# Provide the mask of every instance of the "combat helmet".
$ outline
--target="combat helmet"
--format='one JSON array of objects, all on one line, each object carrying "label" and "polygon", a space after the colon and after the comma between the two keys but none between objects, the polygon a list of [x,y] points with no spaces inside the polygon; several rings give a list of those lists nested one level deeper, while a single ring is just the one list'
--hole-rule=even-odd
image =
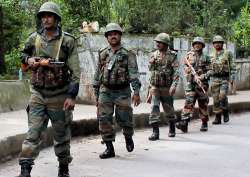
[{"label": "combat helmet", "polygon": [[192,46],[196,43],[201,43],[204,49],[205,46],[205,43],[203,38],[201,37],[196,37],[193,39]]},{"label": "combat helmet", "polygon": [[119,32],[122,36],[122,31],[123,33],[122,29],[119,24],[115,23],[110,23],[108,24],[107,24],[104,35],[105,35],[106,38],[108,33],[108,32],[115,31]]},{"label": "combat helmet", "polygon": [[59,7],[56,3],[52,2],[45,2],[40,8],[38,13],[37,14],[38,19],[40,19],[41,14],[45,12],[49,12],[55,14],[58,18],[60,22],[61,20],[61,12]]},{"label": "combat helmet", "polygon": [[215,37],[214,35],[213,42],[213,43],[218,42],[220,42],[224,43],[225,42],[222,36],[218,35],[216,35]]},{"label": "combat helmet", "polygon": [[170,42],[170,38],[168,34],[166,33],[161,33],[157,35],[154,39],[154,41],[160,42],[168,45]]}]

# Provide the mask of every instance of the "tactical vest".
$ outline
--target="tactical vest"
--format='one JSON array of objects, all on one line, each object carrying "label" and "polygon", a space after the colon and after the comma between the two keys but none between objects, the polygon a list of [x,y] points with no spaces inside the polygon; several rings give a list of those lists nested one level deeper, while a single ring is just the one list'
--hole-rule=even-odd
[{"label": "tactical vest", "polygon": [[[201,56],[195,55],[197,54],[193,51],[191,51],[187,53],[187,59],[194,69],[197,74],[199,75],[207,73],[207,72],[209,68],[209,64],[207,60],[205,55],[202,52]],[[188,82],[192,82],[193,80],[193,74],[191,73],[186,73],[187,75],[186,74],[186,79]],[[205,81],[206,80],[202,81],[205,82]]]},{"label": "tactical vest", "polygon": [[[54,89],[62,87],[68,84],[69,82],[70,77],[70,73],[68,68],[65,64],[62,66],[52,66],[54,67],[48,66],[39,66],[36,68],[32,68],[31,71],[31,80],[30,78],[31,83],[35,88],[46,89]],[[56,45],[54,47],[54,52],[51,57],[55,59],[57,61],[59,61],[59,55],[64,35],[64,33],[62,33],[61,38],[56,41]],[[35,43],[35,55],[33,56],[41,56],[41,36],[37,34],[36,36]]]},{"label": "tactical vest", "polygon": [[173,79],[172,79],[174,72],[172,65],[175,59],[175,56],[169,52],[167,52],[166,56],[163,60],[157,55],[159,55],[159,51],[155,51],[157,52],[154,52],[152,57],[156,60],[153,61],[155,62],[151,64],[153,69],[151,72],[150,83],[152,85],[158,87],[169,87],[172,85]]},{"label": "tactical vest", "polygon": [[192,52],[190,52],[186,55],[188,55],[188,60],[195,70],[198,75],[204,74],[208,71],[209,65],[208,61],[207,61],[206,57],[202,52],[202,55],[197,57],[196,57],[194,52],[190,51]]},{"label": "tactical vest", "polygon": [[128,54],[126,50],[125,49],[121,49],[115,54],[114,54],[110,51],[106,49],[105,51],[100,52],[99,57],[100,57],[101,71],[101,80],[100,78],[101,83],[109,88],[114,89],[120,89],[125,88],[130,85],[129,84],[128,62]]},{"label": "tactical vest", "polygon": [[219,57],[216,53],[216,51],[213,51],[211,57],[211,69],[213,70],[214,74],[214,76],[229,76],[230,70],[229,56],[229,52],[227,51],[223,51],[225,52],[221,55]]}]

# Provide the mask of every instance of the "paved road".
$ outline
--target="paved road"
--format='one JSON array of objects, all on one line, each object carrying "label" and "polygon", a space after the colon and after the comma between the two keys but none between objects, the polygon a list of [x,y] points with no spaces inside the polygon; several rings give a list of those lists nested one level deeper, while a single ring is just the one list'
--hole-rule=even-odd
[{"label": "paved road", "polygon": [[[94,136],[75,139],[72,142],[72,153],[74,160],[70,167],[72,177],[249,177],[250,175],[250,127],[250,113],[238,114],[233,115],[230,123],[216,126],[209,124],[209,131],[204,133],[199,131],[200,123],[199,121],[192,122],[190,126],[190,134],[178,133],[176,137],[171,139],[167,137],[168,127],[161,128],[161,140],[154,142],[148,142],[147,137],[151,134],[151,129],[137,130],[134,137],[136,146],[135,151],[131,153],[126,152],[122,135],[119,133],[116,139],[115,146],[117,157],[107,160],[99,160],[98,155],[105,147],[100,144],[100,140],[99,136]],[[52,147],[42,151],[39,156],[32,172],[32,177],[53,177],[57,176],[57,164]],[[19,172],[19,167],[17,163],[17,158],[7,163],[0,165],[0,177],[11,177],[16,176]]]}]

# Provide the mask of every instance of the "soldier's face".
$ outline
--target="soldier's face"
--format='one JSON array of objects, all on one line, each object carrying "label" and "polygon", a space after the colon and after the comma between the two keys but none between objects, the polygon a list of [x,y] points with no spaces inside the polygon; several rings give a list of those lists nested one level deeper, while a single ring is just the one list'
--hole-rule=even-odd
[{"label": "soldier's face", "polygon": [[108,32],[107,37],[107,39],[109,43],[111,46],[115,46],[120,45],[121,39],[121,34],[119,32],[115,31],[110,31],[112,32]]},{"label": "soldier's face", "polygon": [[223,42],[214,42],[213,45],[216,50],[221,50],[223,47]]},{"label": "soldier's face", "polygon": [[164,43],[156,41],[156,45],[158,49],[158,50],[162,51],[167,49],[168,46]]},{"label": "soldier's face", "polygon": [[193,46],[194,50],[197,51],[201,51],[203,49],[203,45],[200,43],[194,43]]},{"label": "soldier's face", "polygon": [[49,29],[53,28],[56,22],[55,16],[51,13],[43,13],[41,16],[41,18],[42,24],[45,29]]}]

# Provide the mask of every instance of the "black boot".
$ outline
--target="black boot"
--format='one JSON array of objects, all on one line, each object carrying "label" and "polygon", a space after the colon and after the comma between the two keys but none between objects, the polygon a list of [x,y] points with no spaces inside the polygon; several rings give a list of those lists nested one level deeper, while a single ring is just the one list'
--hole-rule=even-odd
[{"label": "black boot", "polygon": [[200,129],[201,132],[204,132],[208,130],[208,125],[207,121],[203,121]]},{"label": "black boot", "polygon": [[126,147],[126,148],[128,152],[132,152],[134,149],[134,143],[132,137],[125,137]]},{"label": "black boot", "polygon": [[181,121],[176,124],[176,128],[180,129],[183,133],[187,133],[188,131],[188,120],[183,120]]},{"label": "black boot", "polygon": [[224,123],[229,122],[229,114],[228,110],[223,110],[223,121],[226,122]]},{"label": "black boot", "polygon": [[169,120],[169,132],[168,137],[175,137],[176,133],[175,132],[175,121],[171,120],[170,122]]},{"label": "black boot", "polygon": [[69,171],[68,164],[63,164],[59,163],[58,173],[58,177],[69,177]]},{"label": "black boot", "polygon": [[21,166],[21,172],[19,176],[20,177],[31,177],[30,173],[31,173],[32,168],[32,164],[34,163],[30,163],[27,161],[20,161],[19,163]]},{"label": "black boot", "polygon": [[215,120],[211,123],[215,125],[221,124],[221,114],[219,113],[220,114],[216,114]]},{"label": "black boot", "polygon": [[152,134],[148,139],[151,141],[159,140],[159,127],[158,123],[153,123],[152,125],[153,129],[153,133]]},{"label": "black boot", "polygon": [[101,154],[98,156],[102,159],[105,159],[115,157],[115,153],[114,148],[112,142],[113,141],[105,141],[106,146],[106,150]]}]

